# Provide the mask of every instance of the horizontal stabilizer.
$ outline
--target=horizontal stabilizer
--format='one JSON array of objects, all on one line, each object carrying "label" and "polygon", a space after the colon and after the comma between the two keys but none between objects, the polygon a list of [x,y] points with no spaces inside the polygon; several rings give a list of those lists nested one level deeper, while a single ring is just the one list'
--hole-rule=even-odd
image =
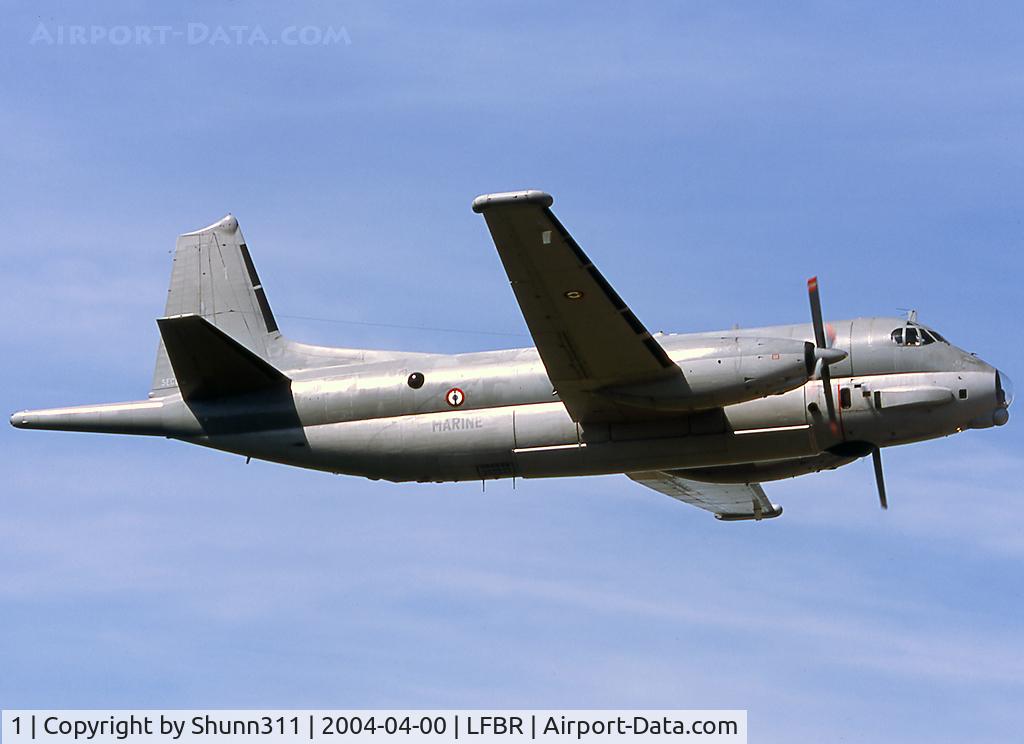
[{"label": "horizontal stabilizer", "polygon": [[157,319],[165,348],[183,398],[187,400],[201,400],[257,392],[290,385],[290,379],[263,359],[198,315],[189,314]]}]

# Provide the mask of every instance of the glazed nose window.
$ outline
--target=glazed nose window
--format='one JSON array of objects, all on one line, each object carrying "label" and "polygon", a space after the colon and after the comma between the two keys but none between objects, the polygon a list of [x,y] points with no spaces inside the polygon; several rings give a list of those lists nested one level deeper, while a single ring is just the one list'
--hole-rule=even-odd
[{"label": "glazed nose window", "polygon": [[996,382],[997,380],[997,394],[1000,400],[1001,405],[1008,408],[1014,400],[1014,389],[1012,380],[1004,373],[997,371]]}]

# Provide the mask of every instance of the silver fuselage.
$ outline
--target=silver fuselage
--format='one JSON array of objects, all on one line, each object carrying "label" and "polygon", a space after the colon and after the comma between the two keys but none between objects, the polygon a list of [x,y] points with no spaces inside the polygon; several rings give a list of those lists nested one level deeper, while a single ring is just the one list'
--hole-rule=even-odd
[{"label": "silver fuselage", "polygon": [[[319,348],[309,357],[328,361],[327,365],[285,370],[292,380],[291,396],[270,400],[258,396],[208,403],[185,403],[179,394],[126,404],[32,412],[32,419],[14,422],[26,428],[55,428],[161,435],[243,455],[302,467],[395,481],[455,481],[510,477],[550,477],[781,462],[842,450],[843,443],[867,443],[881,447],[929,439],[1000,423],[996,369],[959,348],[939,342],[923,346],[897,346],[889,335],[906,321],[895,318],[863,318],[833,323],[835,347],[849,351],[848,358],[831,366],[832,381],[839,407],[839,430],[830,430],[820,381],[814,379],[785,392],[705,411],[663,415],[651,421],[576,425],[557,396],[535,348],[451,355],[413,354],[330,364],[331,349]],[[683,369],[704,363],[725,370],[738,362],[736,340],[753,338],[814,340],[811,325],[801,324],[704,333],[658,335],[658,342]],[[415,390],[408,381],[413,372],[423,375],[423,385]],[[454,407],[448,392],[457,387],[463,394]],[[75,412],[83,412],[81,427],[74,424]],[[111,426],[104,426],[104,409],[109,409]]]}]

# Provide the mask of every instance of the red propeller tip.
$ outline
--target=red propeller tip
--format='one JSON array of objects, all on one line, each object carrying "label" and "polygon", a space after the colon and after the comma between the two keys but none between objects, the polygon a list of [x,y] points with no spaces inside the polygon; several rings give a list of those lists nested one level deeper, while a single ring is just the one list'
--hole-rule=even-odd
[{"label": "red propeller tip", "polygon": [[813,291],[817,290],[818,281],[816,276],[809,279],[807,283],[809,291]]}]

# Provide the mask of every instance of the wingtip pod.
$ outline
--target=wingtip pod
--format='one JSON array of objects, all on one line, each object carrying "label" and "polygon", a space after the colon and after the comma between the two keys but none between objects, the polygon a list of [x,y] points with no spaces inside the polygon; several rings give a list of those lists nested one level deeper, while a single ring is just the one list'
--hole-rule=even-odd
[{"label": "wingtip pod", "polygon": [[521,190],[523,191],[503,192],[480,195],[473,200],[472,208],[475,213],[481,213],[488,207],[505,204],[520,203],[538,204],[544,207],[551,207],[553,203],[553,197],[546,192],[538,190]]},{"label": "wingtip pod", "polygon": [[717,513],[714,515],[717,520],[725,522],[744,521],[760,521],[764,519],[772,519],[781,516],[783,512],[783,506],[772,503],[769,511],[756,512],[750,515],[746,514],[739,514]]},{"label": "wingtip pod", "polygon": [[230,234],[234,234],[239,228],[239,224],[236,218],[230,212],[226,216],[214,223],[203,228],[191,232],[183,233],[183,236],[192,236],[215,231]]}]

